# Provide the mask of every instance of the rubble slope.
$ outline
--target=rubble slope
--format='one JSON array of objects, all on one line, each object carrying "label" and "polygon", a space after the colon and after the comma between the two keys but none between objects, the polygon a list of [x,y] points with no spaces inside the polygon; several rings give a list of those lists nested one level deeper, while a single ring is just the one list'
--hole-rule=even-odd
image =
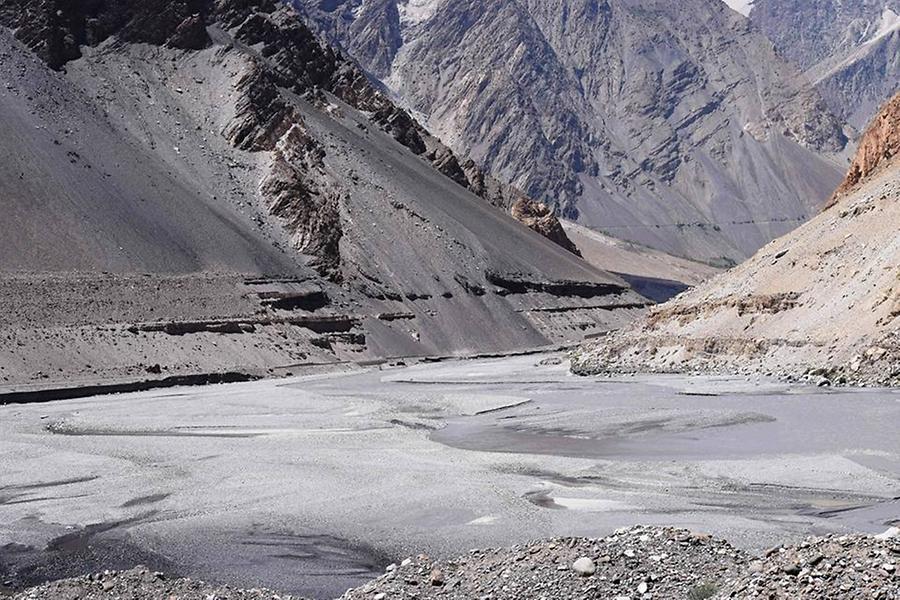
[{"label": "rubble slope", "polygon": [[[501,351],[562,343],[621,325],[648,303],[620,278],[593,267],[497,208],[521,199],[520,194],[463,163],[372,85],[355,65],[322,43],[286,8],[276,1],[190,0],[143,2],[68,3],[61,0],[0,0],[0,106],[12,134],[0,139],[0,185],[7,213],[0,223],[4,300],[18,311],[53,307],[55,316],[45,326],[36,321],[4,323],[0,380],[17,385],[44,385],[87,378],[153,377],[225,369],[266,370],[296,363]],[[203,295],[225,294],[222,313],[197,317],[189,305],[168,303],[160,290],[172,287]],[[106,295],[144,308],[120,322],[113,315],[81,321],[69,303],[93,302],[98,312],[109,306]]]},{"label": "rubble slope", "polygon": [[[900,577],[897,573],[900,545],[896,539],[879,539],[863,536],[835,536],[811,538],[796,545],[775,548],[756,558],[710,536],[683,530],[637,526],[598,539],[568,538],[535,541],[508,548],[475,549],[466,555],[441,561],[422,554],[389,566],[385,575],[342,596],[343,600],[404,597],[464,599],[478,598],[519,599],[587,597],[632,598],[686,598],[690,600],[764,597],[780,600],[799,598],[811,600],[842,598],[853,600],[895,598],[900,591]],[[188,579],[170,578],[160,573],[138,568],[128,571],[99,573],[42,585],[13,596],[13,600],[75,599],[94,600],[114,594],[123,599],[164,598],[175,595],[186,600],[209,598],[263,600],[291,597],[263,589],[241,590]]]}]

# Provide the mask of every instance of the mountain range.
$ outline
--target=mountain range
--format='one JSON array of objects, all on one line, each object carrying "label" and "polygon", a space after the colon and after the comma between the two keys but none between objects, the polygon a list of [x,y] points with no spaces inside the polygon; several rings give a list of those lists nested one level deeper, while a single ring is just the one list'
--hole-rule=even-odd
[{"label": "mountain range", "polygon": [[759,28],[719,0],[689,0],[677,3],[654,0],[570,0],[495,2],[484,0],[293,0],[293,5],[309,24],[350,55],[423,125],[458,153],[582,225],[675,254],[723,265],[738,263],[771,239],[794,228],[816,212],[840,180],[845,167],[841,154],[849,143],[841,122],[796,67],[779,55]]},{"label": "mountain range", "polygon": [[506,351],[577,342],[622,326],[659,302],[735,263],[820,210],[847,170],[841,164],[852,133],[754,22],[763,2],[752,4],[749,20],[719,0],[690,0],[677,8],[659,0],[565,0],[499,3],[471,0],[273,0],[113,0],[72,3],[65,0],[0,0],[0,110],[6,130],[0,141],[0,189],[5,211],[0,224],[1,381],[17,386],[230,373],[253,377],[298,365]]}]

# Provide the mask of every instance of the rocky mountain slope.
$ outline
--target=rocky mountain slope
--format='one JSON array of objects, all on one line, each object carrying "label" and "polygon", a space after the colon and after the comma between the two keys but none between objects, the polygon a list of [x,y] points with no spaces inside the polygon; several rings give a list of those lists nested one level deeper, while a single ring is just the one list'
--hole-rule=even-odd
[{"label": "rocky mountain slope", "polygon": [[900,385],[900,237],[896,234],[900,217],[900,93],[887,103],[861,139],[859,152],[830,206],[808,223],[765,247],[749,261],[653,310],[646,319],[573,357],[573,369],[580,374],[643,370],[666,371],[716,371],[777,374],[791,378],[808,377],[825,384],[829,382],[888,385]]},{"label": "rocky mountain slope", "polygon": [[884,101],[900,90],[900,1],[896,0],[755,0],[748,16],[776,45],[778,52],[800,67],[826,100],[830,110],[847,121],[858,130],[862,130]]},{"label": "rocky mountain slope", "polygon": [[818,95],[774,52],[768,39],[720,0],[692,0],[675,4],[658,0],[571,0],[499,2],[472,0],[292,0],[305,19],[346,50],[451,148],[579,222],[610,234],[684,256],[725,265],[744,259],[772,238],[785,233],[816,212],[840,180],[844,168],[830,159],[846,145],[841,122],[830,113]]},{"label": "rocky mountain slope", "polygon": [[[0,227],[4,315],[0,379],[10,384],[183,375],[210,370],[260,370],[306,362],[506,350],[566,341],[622,323],[647,303],[622,280],[587,264],[570,252],[520,224],[495,206],[530,205],[520,194],[463,163],[370,84],[355,66],[318,41],[290,10],[275,1],[203,0],[79,3],[56,0],[0,0],[0,107],[7,133],[0,137],[0,189],[5,211]],[[170,301],[181,293],[211,300],[211,304]],[[554,233],[553,221],[538,213],[536,227]]]}]

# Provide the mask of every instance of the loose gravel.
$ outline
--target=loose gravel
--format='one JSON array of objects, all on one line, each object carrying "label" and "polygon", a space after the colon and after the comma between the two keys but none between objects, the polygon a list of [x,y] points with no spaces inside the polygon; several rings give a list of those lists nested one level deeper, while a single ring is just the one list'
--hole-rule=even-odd
[{"label": "loose gravel", "polygon": [[[708,535],[678,529],[633,527],[601,539],[565,538],[537,541],[504,549],[478,549],[453,560],[435,561],[423,554],[388,566],[384,575],[362,587],[346,592],[340,600],[453,599],[501,600],[524,599],[544,600],[597,598],[613,600],[723,599],[810,600],[900,600],[900,535],[877,536],[838,536],[811,538],[795,546],[779,546],[756,558]],[[46,584],[21,593],[12,600],[291,600],[288,596],[263,589],[240,590],[226,586],[217,587],[189,579],[170,579],[160,573],[140,568],[122,572],[107,572]]]},{"label": "loose gravel", "polygon": [[14,596],[12,600],[190,600],[294,600],[291,595],[280,595],[267,589],[237,589],[226,585],[218,586],[187,578],[170,578],[163,574],[139,567],[125,571],[108,571],[49,583],[33,588]]},{"label": "loose gravel", "polygon": [[389,567],[387,573],[374,582],[345,594],[343,600],[378,600],[400,598],[434,598],[491,600],[531,598],[544,600],[582,598],[639,599],[666,598],[688,598],[690,594],[706,589],[716,589],[725,582],[732,582],[747,565],[749,557],[726,542],[684,530],[634,527],[601,539],[570,538],[536,542],[507,549],[472,550],[468,556],[445,562],[434,562],[426,556],[420,556]]}]

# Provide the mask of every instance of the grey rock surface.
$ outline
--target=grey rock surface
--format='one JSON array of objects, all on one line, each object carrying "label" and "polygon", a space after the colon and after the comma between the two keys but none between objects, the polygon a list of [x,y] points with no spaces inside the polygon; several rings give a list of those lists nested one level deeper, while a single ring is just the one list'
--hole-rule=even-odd
[{"label": "grey rock surface", "polygon": [[767,241],[794,228],[817,210],[839,179],[842,169],[832,159],[846,144],[841,123],[795,69],[778,57],[768,39],[720,0],[678,2],[618,0],[570,0],[506,2],[475,0],[347,0],[323,3],[316,0],[297,0],[293,3],[308,21],[350,53],[432,132],[459,153],[538,199],[560,208],[563,215],[617,236],[708,262],[728,263],[746,258]]},{"label": "grey rock surface", "polygon": [[[5,202],[0,224],[0,269],[10,314],[50,314],[44,324],[36,319],[4,322],[0,382],[9,385],[38,385],[246,369],[255,372],[307,362],[504,351],[563,343],[622,324],[648,303],[622,279],[594,267],[506,215],[516,192],[465,164],[368,82],[356,66],[319,42],[290,10],[275,2],[244,3],[231,0],[145,4],[129,0],[92,4],[39,0],[1,0],[0,5],[0,102],[5,133],[0,140],[0,192]],[[184,301],[168,302],[177,290],[199,294],[197,311]],[[220,313],[199,309],[218,293]]]},{"label": "grey rock surface", "polygon": [[[825,600],[841,597],[850,600],[891,599],[900,594],[900,578],[894,575],[900,555],[900,544],[861,536],[835,536],[808,539],[796,545],[774,547],[757,559],[709,536],[682,530],[638,526],[620,530],[602,539],[557,538],[498,549],[474,549],[466,555],[440,562],[423,555],[405,561],[374,581],[341,596],[345,599],[376,599],[414,597],[434,598],[560,599],[579,594],[601,594],[613,598],[685,598],[695,600],[714,598],[755,598]],[[109,571],[41,585],[14,596],[12,600],[101,600],[112,594],[123,600],[162,600],[175,597],[190,600],[291,600],[292,596],[261,589],[246,590],[171,577],[139,567],[129,571]],[[573,574],[565,568],[565,560],[581,551],[598,558],[601,570]],[[583,556],[578,561],[594,562]],[[444,579],[444,568],[451,576]]]},{"label": "grey rock surface", "polygon": [[[508,548],[491,548],[472,550],[466,555],[446,561],[434,561],[427,556],[419,556],[409,564],[343,596],[344,600],[368,599],[374,593],[385,593],[386,597],[403,598],[415,592],[419,597],[465,599],[489,597],[499,599],[557,599],[577,597],[630,598],[640,599],[652,591],[651,598],[691,598],[692,592],[705,584],[719,586],[735,577],[746,560],[745,554],[726,543],[701,534],[693,534],[685,530],[635,527],[618,531],[608,537],[597,539],[556,539],[536,541]],[[434,564],[448,571],[448,582],[437,588],[424,586],[423,576]],[[581,561],[598,562],[598,567],[585,570],[568,567]]]},{"label": "grey rock surface", "polygon": [[175,597],[181,600],[292,600],[293,596],[280,594],[267,589],[239,589],[228,586],[209,584],[199,580],[171,576],[159,571],[150,571],[142,566],[122,571],[108,570],[79,577],[47,583],[12,597],[17,600],[104,600],[113,597],[119,600],[167,600]]},{"label": "grey rock surface", "polygon": [[880,105],[900,89],[900,2],[896,0],[757,0],[752,5],[749,17],[775,44],[778,52],[805,71],[808,79],[821,92],[831,111],[845,120],[857,130],[861,130],[876,113]]}]

